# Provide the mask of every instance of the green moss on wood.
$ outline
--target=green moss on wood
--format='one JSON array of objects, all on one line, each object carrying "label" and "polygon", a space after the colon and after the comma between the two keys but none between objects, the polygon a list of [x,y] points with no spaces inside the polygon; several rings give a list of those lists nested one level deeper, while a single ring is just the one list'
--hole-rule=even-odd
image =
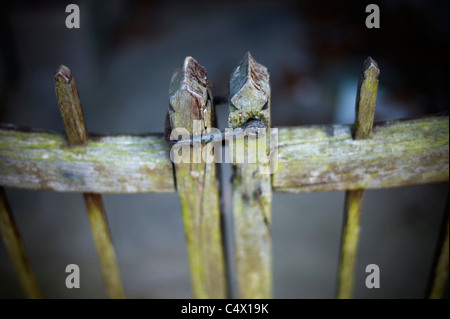
[{"label": "green moss on wood", "polygon": [[[232,196],[235,236],[235,247],[238,293],[238,298],[270,298],[272,294],[272,280],[271,221],[271,203],[272,197],[271,174],[261,174],[260,169],[263,164],[258,162],[258,140],[240,138],[235,141],[233,154],[235,158],[241,158],[233,166]],[[266,128],[270,128],[270,95],[269,74],[266,68],[254,60],[248,52],[232,75],[230,81],[230,90],[228,123],[230,127],[242,127],[250,120],[257,120],[262,122]]]},{"label": "green moss on wood", "polygon": [[279,128],[278,170],[273,177],[273,186],[275,191],[286,192],[300,192],[392,187],[447,181],[449,177],[448,163],[449,159],[449,123],[448,116],[439,116],[405,121],[394,121],[376,124],[370,138],[363,140],[353,140],[350,126],[344,125],[315,126],[296,128]]},{"label": "green moss on wood", "polygon": [[68,146],[63,135],[58,134],[34,132],[28,133],[12,130],[0,129],[0,179],[3,186],[71,192],[127,193],[150,192],[174,192],[172,168],[168,154],[169,148],[162,136],[108,136],[89,141],[83,146]]},{"label": "green moss on wood", "polygon": [[[191,146],[190,151],[191,162],[174,164],[177,189],[180,199],[186,237],[193,291],[196,298],[227,298],[227,291],[225,267],[225,255],[223,246],[218,182],[216,178],[216,164],[198,163],[193,163],[193,149]],[[170,84],[169,93],[170,106],[168,111],[170,128],[183,128],[188,130],[191,135],[194,130],[194,120],[200,121],[200,129],[213,127],[212,123],[213,105],[211,89],[208,85],[205,69],[191,57],[187,57],[181,67],[176,70]]]},{"label": "green moss on wood", "polygon": [[[420,119],[388,122],[376,124],[369,139],[358,141],[353,140],[350,125],[311,126],[284,128],[279,128],[278,170],[273,176],[272,184],[275,192],[300,192],[392,187],[449,181],[449,116],[433,116]],[[87,151],[67,146],[63,134],[43,132],[22,132],[2,128],[0,132],[0,181],[3,186],[75,192],[131,193],[144,192],[174,192],[172,165],[168,156],[169,148],[162,135],[138,136],[106,136],[87,143]],[[78,181],[61,176],[82,176]],[[98,180],[96,171],[102,174]]]}]

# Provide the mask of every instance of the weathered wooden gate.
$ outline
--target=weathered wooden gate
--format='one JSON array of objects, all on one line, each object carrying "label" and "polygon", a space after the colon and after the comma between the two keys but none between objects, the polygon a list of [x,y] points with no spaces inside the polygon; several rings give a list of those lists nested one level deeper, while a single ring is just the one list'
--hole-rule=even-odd
[{"label": "weathered wooden gate", "polygon": [[[238,290],[239,298],[268,298],[272,297],[271,216],[272,192],[300,192],[346,190],[346,199],[338,278],[337,298],[352,298],[353,279],[358,245],[359,222],[364,189],[395,187],[449,181],[449,115],[430,116],[418,119],[373,123],[378,83],[379,67],[370,57],[365,61],[358,88],[355,125],[329,125],[272,129],[263,139],[252,139],[244,134],[250,126],[271,129],[269,72],[248,53],[233,73],[230,81],[229,112],[228,123],[230,128],[244,128],[240,133],[233,133],[227,143],[227,134],[212,131],[215,125],[213,93],[204,68],[191,57],[187,57],[181,67],[174,72],[169,88],[169,107],[165,134],[140,136],[122,135],[88,137],[75,79],[67,67],[61,66],[55,74],[56,93],[68,139],[58,133],[21,128],[4,124],[0,126],[0,186],[28,189],[83,193],[94,238],[100,259],[107,291],[111,298],[121,298],[125,296],[100,193],[178,192],[181,204],[194,295],[199,298],[229,298],[221,222],[220,189],[216,172],[219,167],[195,152],[196,147],[214,155],[217,149],[209,146],[225,139],[233,161],[232,201],[235,227],[234,239]],[[0,187],[0,231],[26,297],[38,299],[41,295],[4,190]],[[426,297],[438,298],[442,296],[448,274],[449,246],[448,211],[447,205]],[[172,129],[184,129],[190,137],[196,131],[207,137],[197,140],[193,137],[172,144],[174,152],[188,150],[182,161],[173,164],[169,158],[170,149],[169,134],[177,140],[180,133]],[[247,161],[261,149],[269,155],[271,161]],[[269,135],[279,140],[274,145],[267,143]]]}]

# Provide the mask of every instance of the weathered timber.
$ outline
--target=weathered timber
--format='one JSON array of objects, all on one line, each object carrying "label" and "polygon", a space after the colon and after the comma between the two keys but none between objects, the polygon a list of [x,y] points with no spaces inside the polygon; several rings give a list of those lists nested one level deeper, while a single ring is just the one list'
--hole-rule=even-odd
[{"label": "weathered timber", "polygon": [[[270,298],[272,294],[272,273],[271,230],[271,203],[272,199],[271,174],[262,174],[260,169],[263,165],[258,160],[258,144],[261,140],[248,138],[238,138],[228,147],[235,148],[232,152],[235,158],[233,166],[232,189],[232,194],[235,240],[235,247],[238,293],[238,298]],[[228,123],[231,128],[242,127],[251,120],[261,121],[266,128],[270,130],[270,95],[269,74],[266,68],[254,60],[248,52],[232,75],[230,81],[230,90]],[[235,159],[239,157],[245,161],[240,163]],[[251,157],[257,161],[250,161]],[[262,150],[267,153],[267,149]]]},{"label": "weathered timber", "polygon": [[250,52],[247,52],[231,76],[229,87],[230,91],[229,104],[228,124],[230,128],[241,127],[250,120],[261,120],[266,128],[270,128],[271,118],[271,107],[269,75],[267,68],[255,61]]},{"label": "weathered timber", "polygon": [[174,192],[173,171],[169,156],[169,149],[163,135],[132,136],[124,135],[91,137],[84,146],[67,146],[67,142],[62,134],[46,132],[26,132],[11,127],[7,128],[3,127],[0,131],[0,182],[3,186],[39,190],[48,190],[62,192],[132,193],[154,192],[159,193]]},{"label": "weathered timber", "polygon": [[355,108],[355,126],[354,139],[364,139],[370,137],[372,130],[374,118],[377,94],[380,70],[375,60],[370,57],[368,57],[364,62],[362,71],[359,78]]},{"label": "weathered timber", "polygon": [[[94,240],[101,263],[103,274],[109,297],[116,299],[125,297],[120,276],[120,273],[107,221],[106,213],[101,195],[93,193],[84,193],[84,198],[89,219]],[[69,145],[84,145],[88,139],[82,108],[75,79],[72,75],[70,69],[63,65],[57,70],[54,78],[56,95],[68,139]]]},{"label": "weathered timber", "polygon": [[24,293],[27,298],[34,299],[42,298],[40,290],[29,260],[22,240],[13,216],[11,208],[7,199],[7,197],[3,187],[0,187],[0,232],[7,251],[13,264],[15,270],[19,279],[20,284]]},{"label": "weathered timber", "polygon": [[106,213],[101,195],[94,193],[84,193],[83,195],[94,240],[98,253],[105,282],[107,292],[110,298],[115,299],[122,299],[126,297],[122,286],[120,271],[111,237],[109,226],[108,226]]},{"label": "weathered timber", "polygon": [[[346,191],[345,199],[344,216],[339,263],[337,291],[337,297],[340,299],[348,299],[352,297],[353,285],[359,239],[360,221],[364,191],[360,189]],[[376,62],[369,56],[364,62],[363,69],[360,76],[357,91],[355,107],[356,114],[355,119],[355,125],[354,140],[369,138],[372,131],[376,102],[378,83],[378,78],[380,71]]]},{"label": "weathered timber", "polygon": [[[193,291],[196,298],[227,298],[227,289],[225,261],[221,227],[221,217],[218,182],[216,176],[216,163],[205,163],[200,155],[203,148],[200,142],[185,146],[181,149],[189,153],[183,158],[187,161],[174,164],[176,185],[181,205],[185,231]],[[187,57],[182,66],[175,71],[172,77],[169,92],[170,102],[169,113],[169,124],[172,129],[186,129],[189,135],[203,133],[213,127],[213,103],[211,89],[206,77],[206,71],[193,57]],[[177,149],[180,145],[174,145],[173,150]]]},{"label": "weathered timber", "polygon": [[[407,120],[375,123],[371,138],[363,140],[353,140],[351,125],[320,125],[297,127],[279,128],[278,145],[278,170],[273,176],[273,191],[280,192],[340,191],[350,189],[373,189],[443,182],[449,181],[449,117],[440,115]],[[170,149],[165,140],[163,134],[141,135],[92,136],[84,146],[68,146],[62,134],[53,132],[34,131],[9,125],[0,125],[0,186],[63,192],[131,193],[160,193],[175,192],[172,165],[168,154]]]},{"label": "weathered timber", "polygon": [[448,280],[449,272],[449,199],[447,196],[447,200],[444,211],[444,216],[441,224],[441,228],[436,247],[435,255],[433,259],[432,266],[432,272],[429,281],[426,293],[428,298],[433,299],[439,299],[443,297]]},{"label": "weathered timber", "polygon": [[69,144],[83,145],[87,140],[87,132],[77,86],[75,78],[72,76],[71,71],[68,67],[61,65],[55,74],[54,80],[55,82],[55,89],[58,103],[64,124]]},{"label": "weathered timber", "polygon": [[370,189],[416,185],[449,181],[449,116],[431,116],[418,119],[399,121],[392,121],[375,124],[370,138],[356,141],[352,137],[351,126],[345,125],[315,126],[296,128],[279,128],[278,159],[278,170],[273,177],[273,191],[290,193],[317,191],[334,191],[356,189]]},{"label": "weathered timber", "polygon": [[353,285],[356,259],[359,240],[360,220],[360,215],[364,190],[353,190],[346,192],[344,211],[344,217],[340,251],[338,275],[337,296],[340,299],[348,299],[352,297]]}]

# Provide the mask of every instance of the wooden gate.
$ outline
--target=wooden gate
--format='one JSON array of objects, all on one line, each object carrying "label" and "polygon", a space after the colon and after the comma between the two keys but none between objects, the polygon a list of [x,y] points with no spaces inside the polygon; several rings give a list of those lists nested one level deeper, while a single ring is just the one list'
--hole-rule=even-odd
[{"label": "wooden gate", "polygon": [[[217,155],[218,151],[213,144],[222,148],[223,138],[233,164],[232,196],[236,271],[239,298],[272,298],[271,210],[272,192],[346,191],[337,291],[337,298],[351,298],[358,245],[362,199],[365,189],[384,188],[442,182],[449,180],[449,119],[447,114],[413,119],[373,123],[380,69],[370,56],[364,63],[357,91],[355,125],[324,125],[271,129],[271,112],[269,72],[248,53],[231,75],[228,125],[233,131],[229,134],[215,131],[214,96],[204,68],[191,57],[187,57],[180,68],[174,72],[169,89],[169,106],[165,133],[150,135],[88,136],[75,80],[68,67],[60,66],[55,75],[56,94],[68,138],[58,133],[17,127],[4,124],[0,125],[0,186],[29,189],[83,193],[95,243],[98,251],[107,291],[111,298],[125,297],[101,193],[153,193],[177,192],[180,198],[194,295],[198,298],[229,298],[221,218],[220,192],[217,163],[202,158],[202,154]],[[40,298],[41,294],[4,190],[0,187],[0,231],[26,297]],[[448,275],[449,245],[448,200],[428,287],[426,297],[438,298],[442,296]],[[267,129],[263,139],[252,139],[244,133],[257,128]],[[269,162],[259,158],[249,161],[261,148],[269,157]],[[185,152],[180,162],[171,161],[169,154],[176,155]],[[189,137],[179,141],[170,141],[170,135],[177,140],[183,132]],[[196,139],[195,132],[201,132],[200,138]]]}]

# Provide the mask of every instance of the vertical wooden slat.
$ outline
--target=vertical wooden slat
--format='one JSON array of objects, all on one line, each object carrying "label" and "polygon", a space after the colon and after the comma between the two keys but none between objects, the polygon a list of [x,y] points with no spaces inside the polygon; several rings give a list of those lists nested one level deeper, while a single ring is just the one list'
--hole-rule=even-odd
[{"label": "vertical wooden slat", "polygon": [[23,292],[27,298],[34,299],[42,298],[41,293],[30,263],[23,243],[17,227],[5,192],[2,186],[0,188],[0,232],[6,248],[19,279]]},{"label": "vertical wooden slat", "polygon": [[360,215],[364,190],[346,191],[344,214],[344,225],[341,242],[341,251],[339,269],[338,299],[347,299],[352,297],[353,283],[354,273],[356,261],[356,257],[359,239]]},{"label": "vertical wooden slat", "polygon": [[[337,293],[337,297],[341,299],[347,299],[352,297],[354,275],[359,238],[360,218],[364,190],[352,190],[346,192],[344,218],[339,265]],[[378,85],[378,78],[380,71],[376,62],[369,56],[365,61],[359,81],[356,102],[356,112],[354,138],[355,140],[369,138],[371,133],[373,124],[377,93]]]},{"label": "vertical wooden slat", "polygon": [[[187,145],[188,156],[186,162],[174,163],[176,185],[181,205],[190,266],[193,291],[196,298],[227,298],[227,292],[226,271],[221,226],[221,219],[218,182],[216,178],[216,163],[205,163],[201,156],[202,145]],[[184,129],[185,133],[192,136],[195,132],[203,134],[207,128],[213,128],[213,103],[211,89],[206,77],[206,71],[193,57],[187,57],[181,67],[175,71],[172,77],[169,90],[170,105],[168,115],[168,121],[169,129]],[[176,140],[178,135],[174,134]],[[179,146],[175,144],[174,149]]]},{"label": "vertical wooden slat", "polygon": [[[94,240],[98,252],[109,297],[116,299],[125,297],[123,289],[118,265],[111,238],[101,194],[84,193],[84,197],[89,219]],[[81,145],[86,143],[88,138],[87,132],[83,116],[82,108],[75,79],[72,75],[70,69],[63,65],[57,70],[54,80],[57,98],[69,143],[71,145]]]},{"label": "vertical wooden slat", "polygon": [[[260,174],[262,165],[256,155],[256,162],[248,159],[257,152],[259,140],[240,138],[233,143],[235,150],[231,150],[234,155],[232,186],[232,195],[235,241],[236,264],[238,293],[238,298],[272,298],[272,263],[271,240],[271,205],[272,199],[271,174]],[[232,128],[243,127],[252,120],[261,122],[265,128],[270,129],[270,93],[269,74],[266,68],[255,61],[249,51],[232,75],[230,81],[230,91],[228,124]],[[244,163],[237,163],[238,158],[246,160]],[[267,132],[268,137],[271,132]]]},{"label": "vertical wooden slat", "polygon": [[449,200],[447,197],[447,201],[444,213],[444,217],[442,222],[434,259],[432,265],[432,271],[427,289],[427,297],[431,299],[438,299],[442,298],[445,290],[445,288],[449,274]]}]

